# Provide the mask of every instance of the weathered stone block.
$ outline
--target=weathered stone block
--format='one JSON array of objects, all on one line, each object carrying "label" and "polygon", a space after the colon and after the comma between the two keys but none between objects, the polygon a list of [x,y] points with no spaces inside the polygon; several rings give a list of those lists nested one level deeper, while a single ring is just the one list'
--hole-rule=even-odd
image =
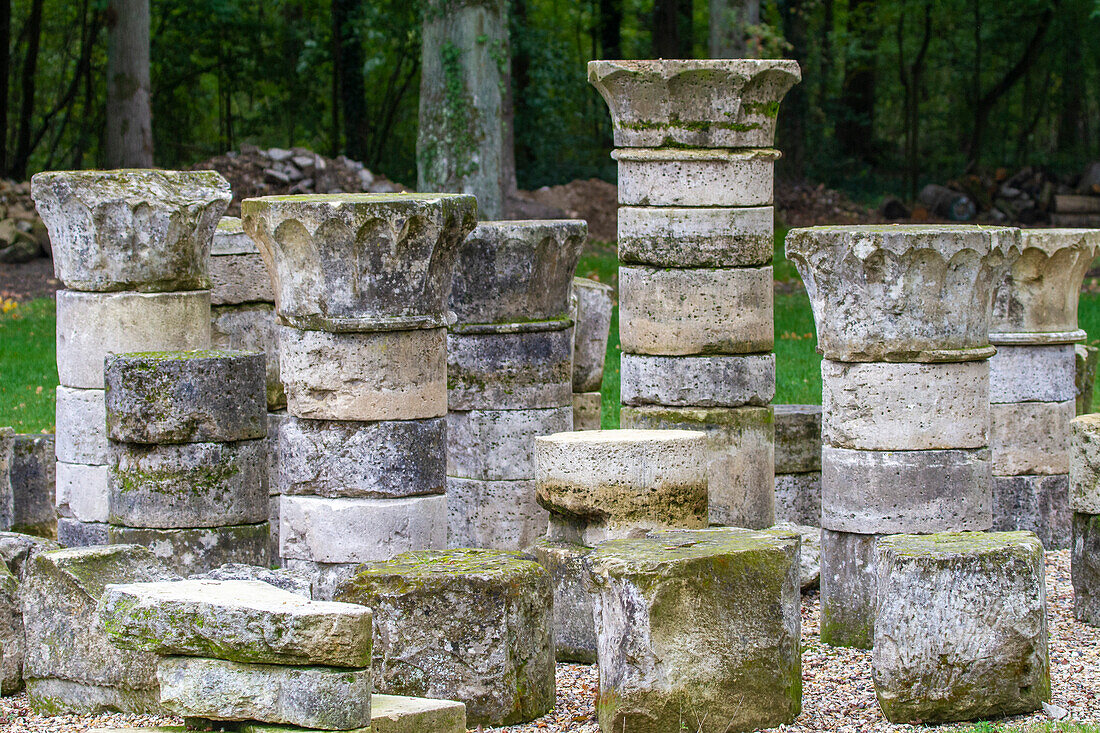
[{"label": "weathered stone block", "polygon": [[579,544],[540,538],[533,547],[532,553],[549,574],[553,588],[553,626],[556,660],[587,664],[594,664],[597,660],[596,630],[594,623],[594,597],[591,592],[590,570],[586,559],[592,548]]},{"label": "weathered stone block", "polygon": [[1077,315],[1080,286],[1087,270],[1100,250],[1100,231],[1087,229],[1023,229],[1020,235],[1021,253],[997,285],[992,315],[991,338],[995,343],[1002,340],[1002,334],[1046,334],[1047,338],[1056,333],[1064,334],[1063,344],[1079,340]]},{"label": "weathered stone block", "polygon": [[578,258],[587,236],[587,223],[579,220],[481,221],[459,245],[449,303],[459,324],[527,323],[541,321],[562,320],[569,317],[569,297]]},{"label": "weathered stone block", "polygon": [[244,231],[239,218],[225,217],[220,220],[214,233],[209,262],[211,301],[213,305],[252,303],[274,303],[274,295],[266,266],[255,244]]},{"label": "weathered stone block", "polygon": [[702,528],[708,524],[706,437],[704,433],[682,430],[627,430],[566,432],[535,439],[537,502],[563,521],[576,524],[580,530],[579,542],[590,546],[607,539],[636,536],[648,529],[669,528]]},{"label": "weathered stone block", "polygon": [[277,495],[269,496],[268,504],[269,542],[269,559],[273,566],[282,567],[283,564],[280,555],[280,536],[279,538],[281,520],[280,516],[281,496]]},{"label": "weathered stone block", "polygon": [[709,514],[710,523],[760,529],[769,527],[775,522],[775,503],[773,487],[773,416],[769,407],[715,408],[667,407],[652,406],[642,407],[623,407],[619,416],[623,428],[692,430],[705,433]]},{"label": "weathered stone block", "polygon": [[337,591],[337,600],[371,607],[375,625],[374,667],[375,687],[379,692],[459,700],[466,704],[469,725],[503,725],[534,720],[554,707],[555,675],[552,629],[552,589],[548,573],[523,554],[484,550],[464,549],[444,552],[417,552],[400,555],[388,562],[370,563]]},{"label": "weathered stone block", "polygon": [[742,354],[770,351],[773,346],[774,318],[772,300],[773,276],[771,267],[715,269],[711,268],[657,268],[623,265],[619,269],[620,309],[620,338],[623,351],[636,354],[675,355],[704,354]]},{"label": "weathered stone block", "polygon": [[447,431],[445,418],[367,422],[315,420],[288,417],[280,422],[278,439],[279,465],[276,494],[305,494],[330,498],[395,498],[444,492],[447,460]]},{"label": "weathered stone block", "polygon": [[823,528],[821,538],[820,586],[821,590],[821,639],[823,643],[834,646],[870,649],[873,643],[875,611],[876,567],[875,545],[879,535],[838,532]]},{"label": "weathered stone block", "polygon": [[618,163],[618,201],[621,206],[649,206],[750,207],[771,205],[773,198],[774,161],[779,157],[778,151],[767,149],[749,149],[745,150],[660,148],[656,149],[618,148],[611,155]]},{"label": "weathered stone block", "polygon": [[105,374],[107,435],[113,441],[159,444],[242,441],[266,437],[266,407],[264,354],[260,352],[198,350],[113,354],[107,358]]},{"label": "weathered stone block", "polygon": [[55,714],[109,708],[135,713],[156,712],[155,655],[118,649],[110,644],[103,628],[94,622],[96,605],[108,584],[174,580],[177,576],[143,547],[113,546],[63,550],[38,554],[31,561],[21,588],[23,619],[27,642],[24,670],[32,707]]},{"label": "weathered stone block", "polygon": [[589,557],[596,596],[595,611],[600,667],[600,695],[597,710],[601,729],[655,733],[686,728],[693,731],[747,731],[790,723],[801,710],[799,537],[791,532],[725,529],[656,531],[643,539],[611,541],[595,549]]},{"label": "weathered stone block", "polygon": [[290,417],[285,410],[268,412],[267,419],[267,434],[269,466],[269,492],[273,495],[278,494],[278,483],[276,478],[280,469],[280,454],[278,446],[278,437],[282,423]]},{"label": "weathered stone block", "polygon": [[1074,592],[1074,613],[1077,620],[1095,626],[1100,626],[1100,515],[1074,512],[1072,522],[1072,538],[1071,573]]},{"label": "weathered stone block", "polygon": [[964,529],[984,530],[992,526],[991,463],[989,450],[864,451],[826,446],[823,450],[822,467],[822,527],[841,532],[856,532],[862,534],[885,534],[901,532],[933,532]]},{"label": "weathered stone block", "polygon": [[364,333],[333,333],[301,330],[280,326],[278,330],[281,377],[286,391],[289,413],[297,417],[316,419],[364,421],[413,419],[441,417],[447,412],[447,370],[446,333],[444,328]]},{"label": "weathered stone block", "polygon": [[99,545],[105,545],[109,543],[108,532],[109,525],[105,522],[83,522],[79,520],[63,517],[57,517],[57,540],[62,547],[69,548],[89,547]]},{"label": "weathered stone block", "polygon": [[611,109],[615,145],[619,147],[652,147],[665,146],[735,148],[772,146],[778,105],[789,89],[802,78],[797,64],[782,60],[731,59],[681,60],[589,61],[588,80],[599,92]]},{"label": "weathered stone block", "polygon": [[78,520],[84,522],[106,522],[108,515],[108,467],[104,465],[89,465],[58,462],[55,467],[56,473],[56,494],[55,498],[58,517]]},{"label": "weathered stone block", "polygon": [[654,356],[623,353],[621,363],[621,404],[633,406],[658,405],[681,407],[738,407],[747,405],[764,406],[771,402],[775,392],[775,354],[761,354],[738,356]]},{"label": "weathered stone block", "polygon": [[105,389],[76,389],[58,386],[56,390],[55,422],[56,438],[55,448],[57,460],[69,463],[93,465],[105,465],[108,459],[106,428]]},{"label": "weathered stone block", "polygon": [[392,499],[331,499],[309,496],[283,496],[280,503],[280,556],[286,559],[309,560],[320,563],[349,563],[381,560],[409,550],[445,548],[447,539],[447,499],[443,494]]},{"label": "weathered stone block", "polygon": [[817,526],[821,524],[821,471],[787,474],[775,474],[775,514],[777,521],[785,521],[800,525]]},{"label": "weathered stone block", "polygon": [[914,363],[845,363],[823,359],[821,363],[822,385],[822,438],[829,446],[865,450],[922,450],[987,447],[990,439],[989,363],[985,361],[928,364]]},{"label": "weathered stone block", "polygon": [[357,562],[343,563],[321,563],[307,560],[283,559],[283,564],[286,569],[309,576],[311,583],[311,592],[314,600],[332,600],[338,587],[354,575],[362,564]]},{"label": "weathered stone block", "polygon": [[578,393],[573,393],[572,424],[568,427],[552,432],[563,432],[567,430],[601,430],[602,418],[601,414],[602,398],[601,392],[590,392]]},{"label": "weathered stone block", "polygon": [[786,254],[805,282],[817,324],[818,352],[836,361],[957,361],[986,358],[993,353],[988,344],[993,291],[1019,252],[1019,230],[965,225],[877,226],[833,226],[791,230],[786,239]]},{"label": "weathered stone block", "polygon": [[1069,475],[1070,507],[1075,512],[1100,515],[1100,414],[1089,414],[1076,417],[1071,422],[1071,445]]},{"label": "weathered stone block", "polygon": [[994,475],[1049,474],[1064,474],[1069,472],[1071,432],[1070,422],[1075,418],[1075,400],[1071,399],[1060,403],[1027,402],[990,405],[991,425],[989,445],[992,453]]},{"label": "weathered stone block", "polygon": [[230,443],[190,443],[174,445],[147,445],[111,442],[111,462],[108,469],[108,522],[118,525],[155,528],[210,527],[265,522],[268,517],[267,440],[249,440]]},{"label": "weathered stone block", "polygon": [[371,662],[372,627],[370,610],[359,605],[312,601],[260,581],[192,579],[172,582],[108,585],[99,601],[98,616],[113,644],[124,649],[153,652],[160,656],[184,656],[213,658],[245,663],[349,667],[369,667]]},{"label": "weathered stone block", "polygon": [[0,648],[2,652],[0,659],[0,694],[7,695],[13,694],[23,687],[22,670],[25,651],[25,640],[19,594],[19,583],[6,564],[0,564]]},{"label": "weathered stone block", "polygon": [[617,242],[620,263],[648,265],[659,267],[755,267],[770,264],[774,250],[774,209],[770,206],[739,208],[699,208],[635,207],[623,206],[618,209]]},{"label": "weathered stone block", "polygon": [[283,666],[241,663],[217,659],[170,656],[160,658],[157,670],[162,705],[171,712],[181,716],[217,720],[241,721],[252,720],[326,730],[345,730],[370,726],[371,669],[351,669],[317,666]]},{"label": "weathered stone block", "polygon": [[211,344],[213,348],[223,350],[259,351],[265,353],[266,383],[266,397],[269,411],[286,405],[286,398],[280,377],[276,318],[273,305],[262,303],[228,306],[213,306],[211,310]]},{"label": "weathered stone block", "polygon": [[999,345],[996,354],[990,358],[990,401],[995,403],[1036,402],[1061,402],[1075,398],[1074,378],[1075,374],[1074,344],[1057,344],[1053,345]]},{"label": "weathered stone block", "polygon": [[1097,368],[1100,363],[1100,349],[1083,344],[1074,344],[1076,369],[1075,374],[1076,411],[1079,416],[1093,412],[1093,399]]},{"label": "weathered stone block", "polygon": [[464,704],[456,701],[389,695],[371,695],[371,733],[466,733],[466,713]]},{"label": "weathered stone block", "polygon": [[39,173],[32,178],[32,192],[36,206],[50,234],[56,275],[69,289],[85,291],[137,290],[150,292],[196,290],[208,287],[207,264],[213,231],[231,199],[230,184],[215,171],[123,170],[119,171],[76,171]]},{"label": "weathered stone block", "polygon": [[14,532],[0,532],[0,558],[15,577],[17,581],[22,582],[28,569],[30,561],[37,555],[41,553],[61,549],[59,543],[51,539]]},{"label": "weathered stone block", "polygon": [[1050,683],[1043,556],[1042,546],[1030,532],[950,533],[923,536],[907,535],[880,538],[877,543],[877,604],[872,661],[872,675],[879,704],[887,719],[896,723],[932,723],[995,718],[1037,711],[1050,697]]},{"label": "weathered stone block", "polygon": [[11,427],[0,427],[0,530],[10,530],[14,521],[14,498],[10,475],[11,466],[13,461],[15,434]]},{"label": "weathered stone block", "polygon": [[12,530],[47,538],[56,537],[55,484],[55,437],[51,434],[17,434],[14,441],[10,478],[12,486],[14,514]]},{"label": "weathered stone block", "polygon": [[536,502],[535,482],[531,479],[503,480],[489,480],[471,479],[448,476],[446,480],[447,486],[448,533],[447,546],[459,548],[477,547],[504,550],[526,550],[546,532],[549,513]]},{"label": "weathered stone block", "polygon": [[207,572],[190,576],[191,580],[216,580],[259,581],[283,590],[303,597],[307,599],[311,598],[311,580],[306,574],[283,569],[273,569],[266,567],[236,563],[228,563]]},{"label": "weathered stone block", "polygon": [[803,593],[819,586],[821,566],[821,539],[822,531],[819,527],[807,525],[800,525],[789,522],[779,522],[770,529],[796,533],[801,537],[800,550],[800,587]]},{"label": "weathered stone block", "polygon": [[446,420],[446,452],[448,476],[484,480],[512,480],[531,479],[535,476],[534,437],[573,430],[574,414],[570,407],[539,409],[449,411]]},{"label": "weathered stone block", "polygon": [[455,259],[461,242],[477,223],[477,205],[474,196],[447,194],[334,194],[321,196],[273,196],[247,200],[242,206],[242,227],[255,240],[267,264],[276,297],[277,311],[285,323],[300,328],[340,332],[443,327]]},{"label": "weathered stone block", "polygon": [[569,407],[572,397],[572,326],[564,329],[508,333],[449,333],[447,337],[447,357],[446,374],[449,408],[455,410],[498,409],[519,409]]},{"label": "weathered stone block", "polygon": [[258,524],[182,529],[136,528],[112,525],[108,525],[108,541],[112,544],[122,543],[139,545],[149,548],[155,556],[181,575],[190,575],[207,571],[228,563],[237,563],[269,566],[269,529],[266,521]]},{"label": "weathered stone block", "polygon": [[153,293],[85,293],[62,289],[56,293],[57,324],[56,329],[57,364],[60,384],[69,387],[91,389],[104,389],[104,361],[108,354],[142,351],[204,349],[210,346],[210,320],[209,291]]},{"label": "weathered stone block", "polygon": [[821,471],[822,423],[822,408],[817,405],[797,405],[777,404],[773,406],[775,429],[775,473],[786,474],[817,472]]},{"label": "weathered stone block", "polygon": [[1034,532],[1046,550],[1057,550],[1069,548],[1071,544],[1072,511],[1069,506],[1069,477],[1065,474],[1048,475],[993,476],[993,531],[1011,531],[1018,530]]},{"label": "weathered stone block", "polygon": [[573,392],[597,392],[602,384],[608,344],[610,324],[614,308],[614,291],[612,287],[588,278],[574,277],[572,290],[574,327],[573,334]]}]

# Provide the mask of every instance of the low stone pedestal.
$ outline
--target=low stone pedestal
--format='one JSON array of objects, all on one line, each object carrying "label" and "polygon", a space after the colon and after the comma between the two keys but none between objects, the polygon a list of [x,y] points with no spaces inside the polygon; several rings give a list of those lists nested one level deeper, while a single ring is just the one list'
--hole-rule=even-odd
[{"label": "low stone pedestal", "polygon": [[1051,697],[1042,545],[1031,532],[980,533],[963,532],[925,535],[895,535],[877,540],[877,611],[874,626],[872,674],[880,707],[890,722],[930,724],[979,719],[992,719],[1036,711]]},{"label": "low stone pedestal", "polygon": [[417,552],[402,554],[387,562],[368,563],[336,591],[336,600],[370,606],[375,623],[374,684],[379,692],[458,700],[466,703],[468,724],[494,726],[530,721],[548,712],[555,702],[555,672],[551,624],[552,590],[548,573],[521,553],[487,550],[461,549],[440,552]]},{"label": "low stone pedestal", "polygon": [[662,733],[684,729],[705,732],[748,731],[791,723],[801,711],[799,540],[797,533],[724,528],[703,530],[671,530],[654,532],[642,539],[615,540],[597,547],[590,556],[596,599],[595,612],[600,664],[600,730]]}]

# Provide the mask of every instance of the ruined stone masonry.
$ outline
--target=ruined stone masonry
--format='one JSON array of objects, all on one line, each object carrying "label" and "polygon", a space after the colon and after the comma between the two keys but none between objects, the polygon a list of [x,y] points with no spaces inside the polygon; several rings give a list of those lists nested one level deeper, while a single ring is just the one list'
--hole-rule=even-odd
[{"label": "ruined stone masonry", "polygon": [[787,522],[802,526],[819,527],[821,522],[821,407],[816,405],[775,405],[775,486],[776,518],[778,522]]},{"label": "ruined stone masonry", "polygon": [[607,540],[641,536],[650,530],[674,528],[702,528],[708,526],[708,472],[706,464],[706,437],[703,433],[678,430],[621,430],[567,432],[535,439],[537,467],[536,483],[538,503],[550,513],[548,532],[534,547],[534,554],[551,575],[554,594],[554,630],[557,659],[589,663],[596,661],[596,638],[589,561],[594,546]]},{"label": "ruined stone masonry", "polygon": [[873,639],[876,537],[888,534],[990,529],[992,522],[991,461],[989,446],[990,315],[995,288],[1019,253],[1019,230],[968,226],[817,227],[790,231],[785,250],[805,283],[814,313],[822,362],[821,555],[822,640],[830,644],[870,648]]},{"label": "ruined stone masonry", "polygon": [[461,242],[449,303],[457,321],[448,328],[447,345],[448,414],[446,419],[449,546],[520,550],[527,549],[546,531],[547,513],[535,503],[534,437],[573,429],[572,380],[574,327],[570,314],[570,297],[576,265],[587,234],[586,223],[572,220],[483,222]]},{"label": "ruined stone masonry", "polygon": [[264,354],[259,352],[205,350],[132,353],[108,356],[106,366],[106,431],[108,442],[108,541],[113,544],[144,545],[182,576],[206,572],[227,563],[269,567],[270,531],[268,521],[268,452]]},{"label": "ruined stone masonry", "polygon": [[1074,590],[1074,609],[1077,620],[1100,627],[1100,414],[1088,414],[1074,418],[1071,423],[1071,447],[1069,471],[1069,508],[1072,514],[1071,537],[1071,571]]},{"label": "ruined stone masonry", "polygon": [[774,426],[770,404],[775,392],[772,287],[773,220],[772,199],[773,165],[779,154],[772,146],[780,100],[801,77],[796,61],[773,60],[590,61],[589,81],[602,94],[611,112],[619,175],[620,334],[622,349],[622,426],[637,428],[677,428],[706,431],[710,442],[710,519],[716,523],[760,529],[774,524]]},{"label": "ruined stone masonry", "polygon": [[122,170],[39,173],[32,180],[32,193],[53,244],[55,272],[66,288],[57,292],[57,364],[60,384],[56,404],[56,500],[59,538],[67,547],[107,542],[107,445],[104,400],[104,359],[107,354],[146,350],[202,349],[210,346],[210,302],[208,262],[213,232],[231,197],[228,183],[213,171],[190,172]]},{"label": "ruined stone masonry", "polygon": [[573,359],[573,430],[598,430],[601,426],[601,394],[611,319],[613,310],[613,290],[610,286],[587,278],[575,277],[573,283],[574,354]]},{"label": "ruined stone masonry", "polygon": [[288,568],[300,568],[313,574],[315,597],[327,598],[358,563],[388,558],[403,551],[444,548],[447,530],[445,418],[447,411],[447,308],[454,261],[462,241],[476,224],[476,202],[472,196],[440,194],[360,194],[352,195],[276,196],[243,201],[242,226],[259,248],[271,278],[276,306],[280,373],[287,397],[287,416],[279,420],[275,467],[280,519],[280,555]]},{"label": "ruined stone masonry", "polygon": [[1077,314],[1080,287],[1086,271],[1100,250],[1100,230],[1047,229],[1021,231],[1022,253],[999,285],[994,301],[990,340],[998,350],[990,362],[991,445],[993,464],[993,502],[994,530],[1034,530],[1047,549],[1065,549],[1070,543],[1071,510],[1069,506],[1070,422],[1075,416],[1077,406],[1075,345],[1087,337],[1078,327]]}]

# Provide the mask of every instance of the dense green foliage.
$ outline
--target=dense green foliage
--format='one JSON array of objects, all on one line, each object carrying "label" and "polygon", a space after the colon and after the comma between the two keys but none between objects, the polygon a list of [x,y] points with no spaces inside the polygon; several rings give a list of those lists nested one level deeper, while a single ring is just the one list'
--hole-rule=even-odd
[{"label": "dense green foliage", "polygon": [[[781,173],[823,181],[872,198],[888,191],[906,193],[922,181],[951,179],[967,170],[1040,164],[1061,172],[1077,172],[1100,154],[1100,9],[1097,0],[763,0],[762,25],[750,28],[753,49],[799,59],[805,79],[784,102],[780,118]],[[420,54],[419,1],[390,0],[151,0],[153,116],[156,163],[179,168],[248,143],[266,146],[303,145],[330,155],[345,153],[398,180],[414,184]],[[590,176],[614,179],[606,106],[586,81],[585,61],[601,57],[645,58],[669,47],[668,28],[658,20],[655,0],[509,0],[518,183],[525,189]],[[108,13],[106,0],[16,0],[11,7],[4,175],[18,177],[42,169],[101,165]],[[661,0],[681,17],[673,47],[684,55],[707,56],[707,0]]]}]

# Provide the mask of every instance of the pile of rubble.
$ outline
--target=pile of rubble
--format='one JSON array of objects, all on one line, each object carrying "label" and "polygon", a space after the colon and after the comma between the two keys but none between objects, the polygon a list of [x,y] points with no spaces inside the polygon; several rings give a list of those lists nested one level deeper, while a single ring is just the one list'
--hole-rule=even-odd
[{"label": "pile of rubble", "polygon": [[240,216],[240,203],[243,199],[269,195],[300,194],[353,193],[359,192],[388,193],[411,190],[378,174],[374,174],[361,163],[342,156],[329,158],[301,147],[264,149],[246,144],[238,151],[233,151],[193,165],[192,170],[216,170],[231,183],[233,199],[227,212],[229,216]]},{"label": "pile of rubble", "polygon": [[27,262],[41,255],[50,256],[50,244],[49,237],[31,199],[29,182],[19,182],[0,179],[0,263],[12,263]]}]

